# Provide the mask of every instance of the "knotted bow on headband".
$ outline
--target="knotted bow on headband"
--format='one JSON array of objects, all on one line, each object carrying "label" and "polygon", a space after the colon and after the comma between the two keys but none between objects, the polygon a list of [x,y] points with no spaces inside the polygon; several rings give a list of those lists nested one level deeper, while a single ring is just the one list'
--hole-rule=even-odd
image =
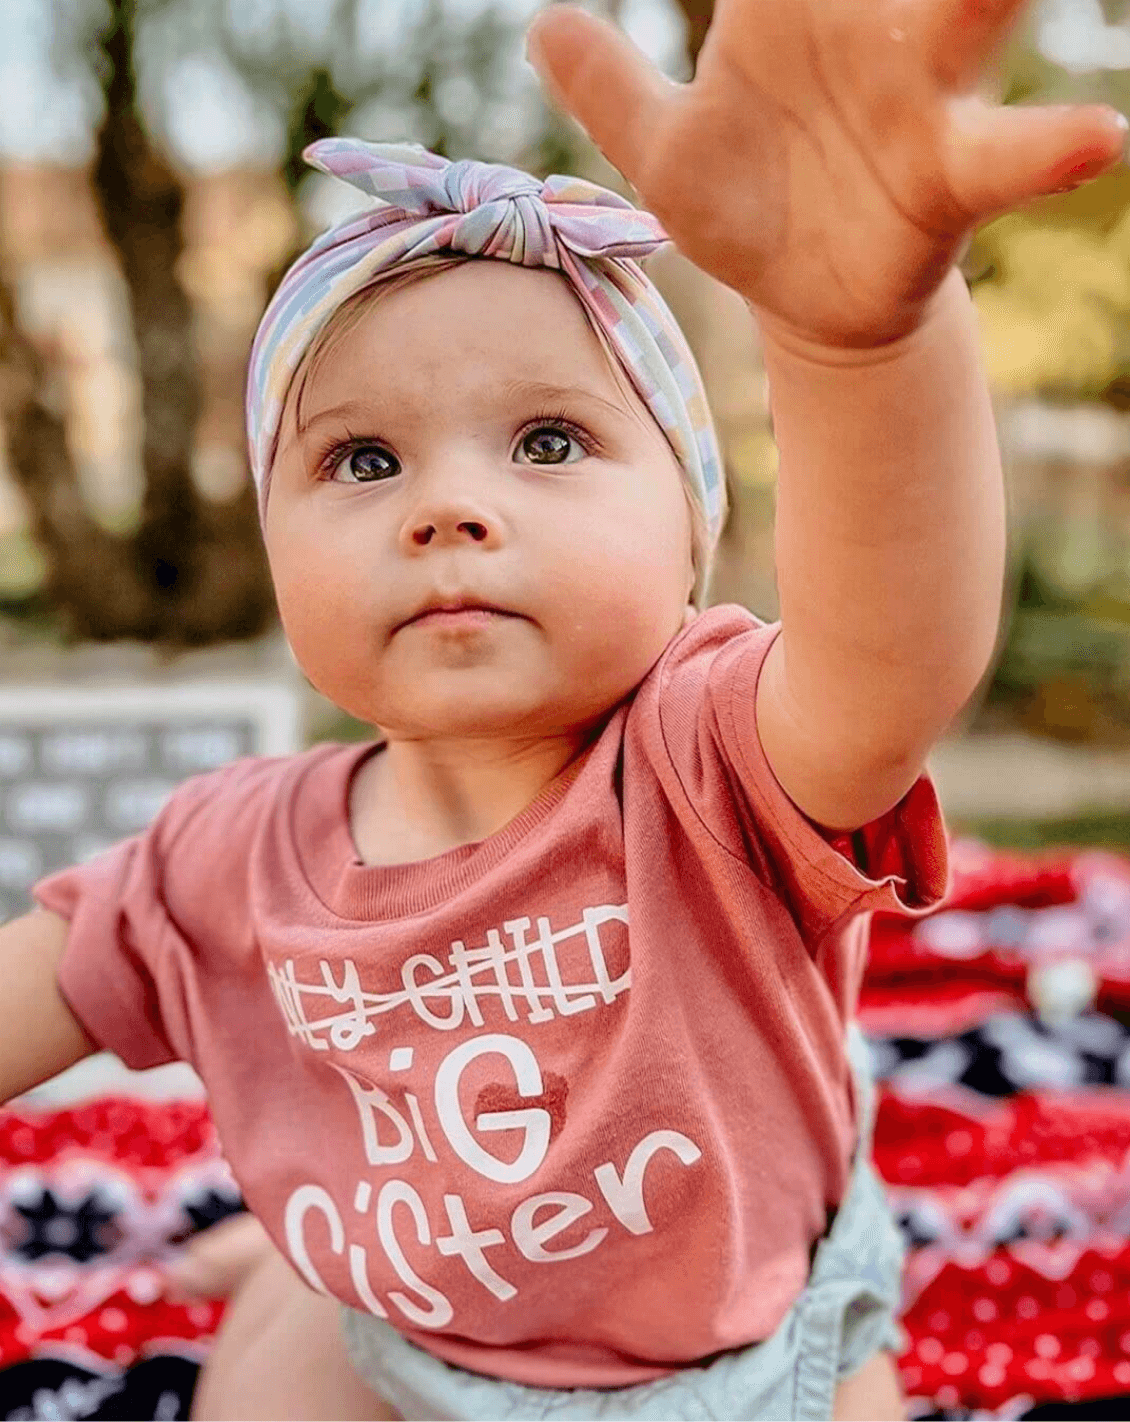
[{"label": "knotted bow on headband", "polygon": [[656,219],[612,192],[571,177],[553,176],[542,182],[517,169],[471,161],[450,162],[415,145],[374,143],[333,137],[311,145],[303,155],[313,166],[346,180],[374,199],[373,207],[325,231],[287,272],[262,318],[252,350],[247,391],[247,416],[252,470],[264,512],[284,401],[302,357],[331,316],[352,294],[410,266],[430,262],[455,253],[559,270],[570,282],[598,331],[602,332],[671,445],[703,514],[712,548],[725,511],[722,464],[702,384],[692,353],[661,295],[633,259],[651,253],[667,240]]}]

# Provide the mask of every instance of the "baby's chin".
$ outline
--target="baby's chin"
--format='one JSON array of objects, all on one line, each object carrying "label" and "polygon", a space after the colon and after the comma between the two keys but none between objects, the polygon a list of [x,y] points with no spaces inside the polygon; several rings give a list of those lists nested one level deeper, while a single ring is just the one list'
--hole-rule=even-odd
[{"label": "baby's chin", "polygon": [[423,706],[403,707],[373,718],[369,723],[378,725],[389,739],[515,740],[531,738],[553,739],[582,733],[595,721],[612,710],[612,705],[599,708],[595,713],[579,699],[575,706],[558,702],[548,705],[483,704],[465,703],[459,706]]},{"label": "baby's chin", "polygon": [[607,716],[627,693],[618,687],[595,695],[592,685],[558,686],[550,693],[501,678],[492,686],[475,686],[469,677],[463,686],[417,686],[341,708],[369,724],[379,727],[389,739],[489,739],[555,738],[582,734]]},{"label": "baby's chin", "polygon": [[405,640],[371,661],[320,657],[319,665],[302,667],[311,681],[334,705],[367,724],[381,727],[392,739],[558,737],[580,733],[600,724],[639,684],[662,649],[656,628],[650,640],[641,638],[638,646],[625,636],[579,639],[565,656],[553,656],[543,640],[524,645],[506,637],[487,646],[433,645],[430,638],[418,647]]}]

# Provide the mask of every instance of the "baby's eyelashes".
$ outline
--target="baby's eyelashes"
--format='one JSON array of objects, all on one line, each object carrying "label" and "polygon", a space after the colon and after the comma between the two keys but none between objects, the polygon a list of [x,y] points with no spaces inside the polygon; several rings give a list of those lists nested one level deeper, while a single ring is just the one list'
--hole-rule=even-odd
[{"label": "baby's eyelashes", "polygon": [[396,455],[382,446],[370,443],[360,443],[334,451],[322,463],[326,478],[337,482],[352,483],[365,483],[382,481],[393,477],[401,472],[401,465]]},{"label": "baby's eyelashes", "polygon": [[[572,464],[595,453],[595,441],[585,431],[565,420],[540,418],[518,433],[511,454],[512,462],[540,467]],[[336,442],[317,460],[319,478],[329,482],[355,484],[384,482],[394,478],[403,472],[402,460],[386,446],[371,439],[355,438]]]},{"label": "baby's eyelashes", "polygon": [[569,464],[584,458],[590,451],[570,426],[556,422],[539,424],[530,428],[520,437],[513,456],[515,461],[540,466]]}]

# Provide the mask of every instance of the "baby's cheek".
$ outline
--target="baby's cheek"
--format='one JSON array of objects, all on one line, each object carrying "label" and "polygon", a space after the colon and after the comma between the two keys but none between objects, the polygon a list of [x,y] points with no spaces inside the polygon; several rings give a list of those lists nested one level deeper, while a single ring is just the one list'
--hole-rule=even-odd
[{"label": "baby's cheek", "polygon": [[341,684],[355,678],[360,667],[367,659],[365,629],[356,602],[335,595],[329,575],[324,580],[311,577],[277,584],[277,598],[283,630],[300,668],[315,686],[337,702],[342,694]]},{"label": "baby's cheek", "polygon": [[585,656],[574,669],[577,680],[588,690],[597,691],[606,705],[613,705],[640,682],[682,625],[682,603],[676,594],[648,577],[646,567],[628,568],[599,601],[593,598],[585,609],[586,639]]}]

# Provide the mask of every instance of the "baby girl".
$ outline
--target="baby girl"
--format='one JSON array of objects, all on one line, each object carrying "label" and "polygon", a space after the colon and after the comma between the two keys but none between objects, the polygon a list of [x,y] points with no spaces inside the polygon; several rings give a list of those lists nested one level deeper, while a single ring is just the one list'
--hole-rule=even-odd
[{"label": "baby girl", "polygon": [[973,225],[991,213],[1095,175],[1120,157],[1125,124],[1104,108],[1000,110],[977,94],[980,71],[1018,0],[722,0],[693,84],[669,85],[609,26],[556,7],[533,28],[531,53],[556,99],[582,122],[692,260],[744,296],[761,326],[781,465],[777,525],[781,623],[766,626],[738,606],[702,608],[724,504],[721,462],[693,358],[638,260],[663,240],[657,220],[593,186],[345,139],[315,144],[311,158],[373,199],[300,258],[271,301],[252,355],[247,416],[264,532],[285,633],[308,678],[380,737],[283,759],[249,759],[184,785],[145,833],[38,886],[39,910],[1,930],[0,1099],[104,1045],[140,1068],[182,1057],[204,1077],[224,1148],[251,1208],[278,1247],[237,1298],[199,1397],[199,1415],[251,1417],[894,1417],[900,1247],[868,1160],[871,1097],[852,1022],[871,911],[925,912],[945,891],[945,835],[924,757],[984,676],[998,630],[1004,539],[1000,468],[969,298],[953,262]]}]

